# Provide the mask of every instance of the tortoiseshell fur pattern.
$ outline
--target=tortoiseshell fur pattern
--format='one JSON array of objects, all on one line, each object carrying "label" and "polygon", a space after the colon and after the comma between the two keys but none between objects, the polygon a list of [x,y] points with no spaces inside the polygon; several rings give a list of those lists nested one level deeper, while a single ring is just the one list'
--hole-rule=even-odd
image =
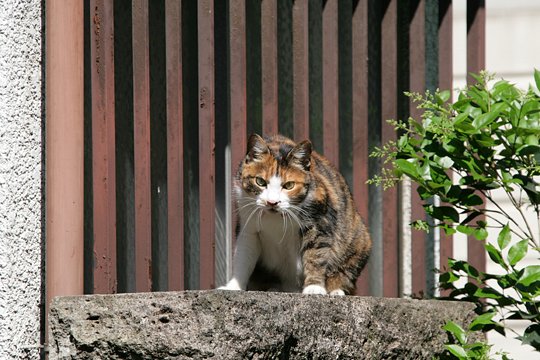
[{"label": "tortoiseshell fur pattern", "polygon": [[308,140],[297,143],[281,135],[265,138],[255,134],[249,138],[247,153],[238,170],[234,183],[237,206],[237,237],[232,279],[221,289],[236,290],[266,290],[339,295],[354,294],[358,277],[368,260],[371,248],[370,235],[355,207],[349,188],[339,171],[325,158],[312,150],[312,145]]}]

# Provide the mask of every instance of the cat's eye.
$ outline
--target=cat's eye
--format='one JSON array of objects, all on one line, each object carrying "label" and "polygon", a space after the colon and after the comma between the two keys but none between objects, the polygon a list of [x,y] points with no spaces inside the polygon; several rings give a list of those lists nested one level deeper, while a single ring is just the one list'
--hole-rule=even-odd
[{"label": "cat's eye", "polygon": [[282,187],[286,190],[290,190],[294,188],[295,184],[295,182],[291,181],[284,183]]},{"label": "cat's eye", "polygon": [[265,180],[264,179],[260,177],[256,177],[255,180],[256,184],[261,187],[265,187],[267,184]]}]

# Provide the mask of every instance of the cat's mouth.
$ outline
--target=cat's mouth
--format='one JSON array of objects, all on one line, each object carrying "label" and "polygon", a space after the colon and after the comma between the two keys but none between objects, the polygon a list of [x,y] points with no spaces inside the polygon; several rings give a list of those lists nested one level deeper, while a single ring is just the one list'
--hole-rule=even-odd
[{"label": "cat's mouth", "polygon": [[267,206],[266,209],[268,212],[273,213],[279,213],[281,212],[278,207],[272,206]]},{"label": "cat's mouth", "polygon": [[265,206],[266,210],[272,213],[276,213],[280,212],[279,201],[266,201]]}]

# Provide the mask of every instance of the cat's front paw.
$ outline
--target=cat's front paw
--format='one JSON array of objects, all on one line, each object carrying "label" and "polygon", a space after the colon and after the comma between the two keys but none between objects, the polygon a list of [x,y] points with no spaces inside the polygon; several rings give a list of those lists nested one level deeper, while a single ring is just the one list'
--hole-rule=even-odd
[{"label": "cat's front paw", "polygon": [[230,290],[237,291],[244,290],[240,285],[235,279],[232,279],[225,285],[218,288],[216,289],[221,290]]},{"label": "cat's front paw", "polygon": [[318,294],[323,295],[327,294],[327,292],[325,288],[319,285],[309,285],[305,287],[302,292],[304,294]]},{"label": "cat's front paw", "polygon": [[329,294],[333,296],[344,296],[346,295],[344,291],[341,289],[335,289],[337,290],[332,290]]}]

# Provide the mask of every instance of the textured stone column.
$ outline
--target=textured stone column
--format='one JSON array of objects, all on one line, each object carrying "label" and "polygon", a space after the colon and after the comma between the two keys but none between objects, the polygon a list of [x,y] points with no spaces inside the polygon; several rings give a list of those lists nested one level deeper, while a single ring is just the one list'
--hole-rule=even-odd
[{"label": "textured stone column", "polygon": [[430,359],[443,351],[447,336],[441,328],[448,319],[464,325],[471,320],[473,304],[452,302],[364,297],[338,297],[275,293],[211,291],[125,294],[121,295],[100,295],[56,298],[51,305],[50,322],[51,337],[50,346],[51,359],[284,359]]},{"label": "textured stone column", "polygon": [[42,296],[42,220],[43,216],[42,189],[42,118],[43,106],[42,79],[42,0],[0,0],[0,7],[0,359],[39,359],[40,349],[40,316]]}]

